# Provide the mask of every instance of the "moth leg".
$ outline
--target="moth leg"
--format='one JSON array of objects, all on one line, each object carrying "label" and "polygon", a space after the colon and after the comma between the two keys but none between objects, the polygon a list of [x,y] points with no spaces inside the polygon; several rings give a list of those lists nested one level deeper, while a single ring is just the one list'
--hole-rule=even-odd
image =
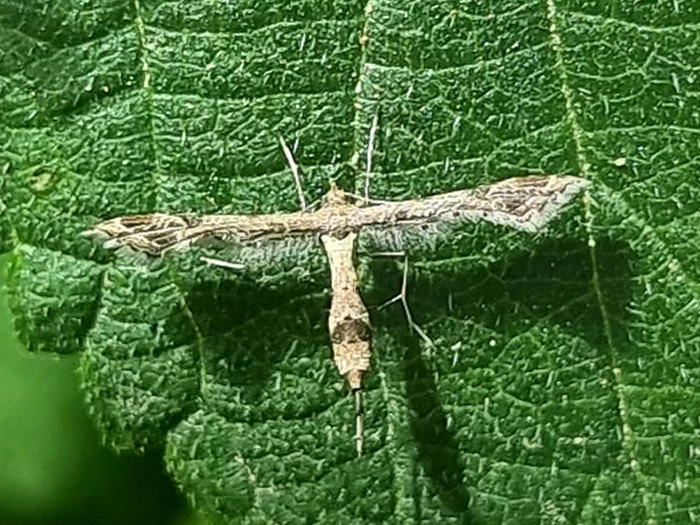
[{"label": "moth leg", "polygon": [[383,252],[375,252],[368,254],[368,256],[373,257],[406,257],[406,253],[403,251],[387,251]]},{"label": "moth leg", "polygon": [[374,255],[391,256],[395,256],[400,253],[404,257],[403,266],[403,275],[402,279],[401,292],[392,298],[379,305],[378,309],[384,308],[396,302],[400,301],[403,307],[408,324],[410,329],[416,332],[430,350],[432,350],[436,348],[434,343],[427,334],[414,320],[407,301],[408,262],[408,256],[403,252],[383,252]]},{"label": "moth leg", "polygon": [[218,259],[211,258],[207,257],[200,257],[200,260],[205,263],[212,266],[218,266],[231,269],[240,270],[244,269],[245,265],[241,263],[234,263]]}]

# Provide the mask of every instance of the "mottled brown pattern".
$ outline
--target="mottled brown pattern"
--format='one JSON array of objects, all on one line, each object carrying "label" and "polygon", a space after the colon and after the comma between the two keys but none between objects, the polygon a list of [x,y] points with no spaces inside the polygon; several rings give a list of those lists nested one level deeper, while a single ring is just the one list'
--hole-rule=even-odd
[{"label": "mottled brown pattern", "polygon": [[355,395],[357,451],[361,454],[363,424],[362,381],[370,367],[371,331],[368,312],[359,293],[359,284],[354,260],[357,234],[364,227],[396,228],[449,221],[486,221],[533,233],[541,229],[575,196],[588,184],[585,180],[571,176],[532,176],[509,179],[477,188],[446,193],[425,198],[360,206],[353,203],[353,197],[333,185],[317,211],[258,215],[225,215],[185,216],[158,214],[121,217],[102,222],[87,234],[108,238],[107,246],[123,246],[155,256],[186,247],[201,239],[212,238],[233,242],[242,242],[310,235],[320,238],[326,252],[331,270],[332,300],[328,323],[335,364]]},{"label": "mottled brown pattern", "polygon": [[340,374],[344,377],[356,397],[356,435],[358,456],[362,450],[362,438],[363,416],[361,400],[362,380],[370,367],[371,345],[371,331],[369,314],[359,293],[359,282],[355,266],[356,232],[350,232],[344,235],[326,234],[320,236],[328,258],[331,272],[332,298],[328,325],[333,351],[334,362]]},{"label": "mottled brown pattern", "polygon": [[353,204],[350,196],[338,188],[332,188],[326,196],[322,207],[318,211],[255,215],[209,215],[198,217],[160,214],[120,217],[100,223],[90,232],[108,238],[109,246],[123,245],[151,255],[158,256],[170,250],[184,248],[205,237],[241,242],[306,235],[336,234],[359,231],[364,227],[378,226],[387,227],[459,220],[473,221],[482,220],[530,232],[539,230],[570,200],[585,186],[586,180],[571,176],[533,177],[510,178],[498,183],[477,188],[446,193],[425,198],[361,206]]}]

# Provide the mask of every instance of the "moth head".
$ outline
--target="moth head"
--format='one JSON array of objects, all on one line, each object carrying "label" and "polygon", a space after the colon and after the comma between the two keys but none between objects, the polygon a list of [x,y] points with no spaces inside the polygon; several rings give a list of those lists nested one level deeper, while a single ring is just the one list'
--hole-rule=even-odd
[{"label": "moth head", "polygon": [[325,194],[322,200],[322,206],[325,207],[336,206],[348,204],[352,201],[351,200],[350,195],[336,185],[335,182],[331,182],[329,191]]}]

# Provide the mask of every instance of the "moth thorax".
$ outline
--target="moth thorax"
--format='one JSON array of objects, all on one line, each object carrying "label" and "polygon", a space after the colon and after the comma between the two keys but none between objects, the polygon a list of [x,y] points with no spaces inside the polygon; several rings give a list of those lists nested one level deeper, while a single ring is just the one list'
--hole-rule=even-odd
[{"label": "moth thorax", "polygon": [[325,207],[339,206],[342,205],[349,204],[351,201],[350,195],[336,185],[332,184],[328,192],[324,196],[322,200],[322,206]]}]

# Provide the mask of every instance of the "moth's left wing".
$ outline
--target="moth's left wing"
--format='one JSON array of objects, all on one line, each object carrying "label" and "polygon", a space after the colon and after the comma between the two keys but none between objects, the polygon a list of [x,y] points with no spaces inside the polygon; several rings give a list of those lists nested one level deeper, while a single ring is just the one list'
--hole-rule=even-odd
[{"label": "moth's left wing", "polygon": [[541,229],[569,202],[589,184],[587,180],[572,176],[526,176],[507,179],[493,184],[466,190],[461,190],[419,199],[384,203],[358,209],[352,225],[357,227],[370,226],[385,228],[465,220],[470,221],[486,221],[533,233]]},{"label": "moth's left wing", "polygon": [[88,235],[107,240],[105,245],[110,248],[123,247],[153,256],[160,256],[170,251],[185,248],[198,241],[206,239],[214,239],[226,242],[248,242],[260,239],[277,239],[292,236],[312,235],[318,233],[318,222],[312,213],[296,212],[253,216],[249,215],[214,215],[194,216],[161,214],[139,215],[119,217],[105,221],[84,233]]}]

